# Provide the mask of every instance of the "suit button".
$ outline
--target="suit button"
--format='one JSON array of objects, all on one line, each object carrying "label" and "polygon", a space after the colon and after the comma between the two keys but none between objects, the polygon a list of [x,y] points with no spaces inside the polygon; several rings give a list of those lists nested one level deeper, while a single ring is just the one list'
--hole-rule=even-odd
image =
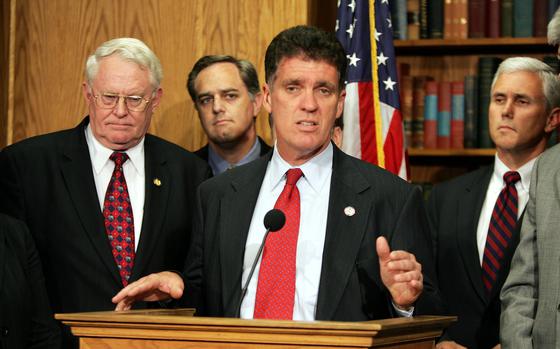
[{"label": "suit button", "polygon": [[3,327],[2,329],[1,327],[1,336],[3,337],[7,337],[9,333],[9,331],[7,327]]}]

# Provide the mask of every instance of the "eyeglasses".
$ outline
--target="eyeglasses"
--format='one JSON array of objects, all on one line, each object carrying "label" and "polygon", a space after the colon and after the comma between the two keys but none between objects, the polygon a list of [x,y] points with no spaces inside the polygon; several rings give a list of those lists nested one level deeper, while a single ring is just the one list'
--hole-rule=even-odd
[{"label": "eyeglasses", "polygon": [[112,109],[116,107],[120,101],[121,97],[123,99],[126,106],[129,111],[135,111],[140,112],[145,110],[148,104],[152,100],[139,96],[125,96],[116,94],[106,93],[102,93],[97,95],[93,94],[94,99],[96,104],[99,108],[106,109]]}]

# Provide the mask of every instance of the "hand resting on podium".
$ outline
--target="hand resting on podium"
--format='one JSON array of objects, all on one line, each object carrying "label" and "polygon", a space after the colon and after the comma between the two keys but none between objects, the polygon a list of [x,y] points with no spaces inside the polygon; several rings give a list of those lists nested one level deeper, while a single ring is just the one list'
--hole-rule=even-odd
[{"label": "hand resting on podium", "polygon": [[112,298],[112,302],[117,304],[115,309],[116,311],[129,310],[135,301],[164,301],[171,298],[178,299],[183,295],[184,287],[184,283],[182,278],[177,273],[169,271],[164,271],[146,276],[130,284],[124,288],[116,295]]}]

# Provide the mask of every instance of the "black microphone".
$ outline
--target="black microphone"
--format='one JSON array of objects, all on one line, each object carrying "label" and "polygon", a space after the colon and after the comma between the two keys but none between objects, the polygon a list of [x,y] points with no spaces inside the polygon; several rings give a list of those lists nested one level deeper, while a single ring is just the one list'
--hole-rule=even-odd
[{"label": "black microphone", "polygon": [[254,260],[249,274],[244,286],[243,286],[241,295],[235,314],[240,315],[240,308],[243,300],[246,294],[249,284],[251,280],[258,261],[262,253],[267,237],[270,232],[274,232],[280,230],[284,226],[286,219],[284,213],[280,210],[276,209],[272,209],[265,214],[264,220],[264,224],[266,231],[260,246],[257,254]]}]

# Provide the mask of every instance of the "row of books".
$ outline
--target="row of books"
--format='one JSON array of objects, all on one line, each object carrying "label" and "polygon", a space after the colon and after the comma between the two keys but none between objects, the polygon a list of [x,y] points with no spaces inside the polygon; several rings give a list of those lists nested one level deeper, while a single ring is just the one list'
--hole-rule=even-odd
[{"label": "row of books", "polygon": [[454,39],[477,38],[519,37],[546,37],[547,24],[560,5],[560,0],[390,0],[390,4],[394,39],[402,40],[423,39]]},{"label": "row of books", "polygon": [[[490,138],[488,126],[488,108],[490,103],[491,85],[495,73],[501,61],[499,57],[480,57],[478,63],[478,75],[466,75],[463,81],[435,81],[431,76],[413,76],[407,75],[408,67],[400,67],[400,85],[401,111],[403,118],[406,145],[410,148],[444,149],[483,148],[492,148],[493,144]],[[558,73],[558,65],[556,57],[550,56],[543,58],[545,62],[555,63],[555,68]],[[552,142],[556,142],[558,136],[554,135]]]},{"label": "row of books", "polygon": [[402,76],[401,81],[401,110],[403,117],[405,137],[405,141],[408,148],[417,148],[444,149],[448,148],[461,149],[465,147],[465,113],[465,81],[444,82],[439,82],[428,76]]}]

